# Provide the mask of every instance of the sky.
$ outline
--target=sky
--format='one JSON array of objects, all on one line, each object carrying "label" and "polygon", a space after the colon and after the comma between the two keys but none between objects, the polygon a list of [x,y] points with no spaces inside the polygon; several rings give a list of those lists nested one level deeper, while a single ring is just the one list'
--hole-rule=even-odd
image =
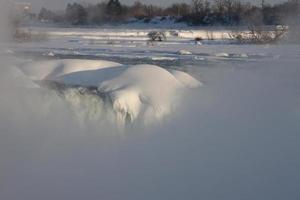
[{"label": "sky", "polygon": [[[32,4],[32,7],[34,11],[38,11],[42,6],[51,9],[60,10],[64,9],[67,3],[78,2],[91,3],[95,3],[103,1],[101,0],[23,0],[15,0],[13,1],[20,2],[27,2]],[[145,3],[150,3],[162,6],[164,6],[168,5],[172,3],[181,2],[186,2],[188,3],[192,1],[190,0],[140,0],[140,2]],[[137,0],[120,0],[121,3],[128,4],[132,4]],[[243,0],[241,1],[248,2],[253,3],[253,4],[261,2],[261,0]],[[281,2],[286,0],[266,0],[267,3],[276,3]],[[212,1],[214,0],[209,0]]]}]

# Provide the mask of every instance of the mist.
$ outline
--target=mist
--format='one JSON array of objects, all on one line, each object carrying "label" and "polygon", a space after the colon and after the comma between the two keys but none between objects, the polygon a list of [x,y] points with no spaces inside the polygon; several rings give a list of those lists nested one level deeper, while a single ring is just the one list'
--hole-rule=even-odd
[{"label": "mist", "polygon": [[[294,72],[299,72],[296,63],[290,63],[289,70],[281,70],[282,62],[272,67],[273,72],[269,75],[269,66],[249,74],[248,70],[228,71],[220,69],[222,76],[209,72],[203,74],[219,81],[206,80],[212,88],[204,88],[196,94],[190,96],[179,111],[181,113],[156,126],[140,129],[130,129],[121,134],[108,125],[90,124],[86,126],[79,125],[77,119],[68,108],[65,102],[46,91],[30,91],[19,88],[18,81],[1,70],[1,90],[0,119],[1,135],[0,146],[1,168],[0,195],[1,199],[96,199],[193,199],[197,198],[212,199],[281,199],[285,198],[296,199],[300,198],[298,188],[300,177],[298,171],[300,163],[299,154],[299,121],[300,113],[297,77]],[[278,83],[273,77],[280,77]]]},{"label": "mist", "polygon": [[[141,126],[127,127],[121,131],[114,123],[93,121],[81,121],[69,104],[52,91],[46,88],[37,87],[15,67],[20,62],[24,62],[23,58],[5,54],[5,45],[1,46],[0,71],[0,200],[70,200],[93,199],[118,200],[186,199],[227,200],[279,200],[283,199],[298,200],[300,196],[299,187],[300,183],[299,132],[300,128],[299,57],[299,49],[285,46],[278,48],[283,60],[261,60],[257,62],[247,62],[242,65],[207,67],[201,68],[201,79],[206,84],[185,97],[181,107],[171,116],[156,124],[147,127]],[[1,21],[1,38],[5,38],[7,23]]]}]

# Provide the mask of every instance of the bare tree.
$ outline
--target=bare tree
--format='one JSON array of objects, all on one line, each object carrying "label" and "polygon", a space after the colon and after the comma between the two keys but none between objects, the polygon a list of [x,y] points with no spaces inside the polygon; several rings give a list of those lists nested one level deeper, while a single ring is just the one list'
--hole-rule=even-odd
[{"label": "bare tree", "polygon": [[170,7],[165,10],[166,14],[170,16],[177,17],[187,16],[190,12],[191,8],[190,5],[189,5],[185,3],[174,3],[176,4],[172,4]]},{"label": "bare tree", "polygon": [[287,34],[288,28],[284,26],[279,26],[277,27],[273,30],[266,30],[262,27],[250,26],[248,27],[249,31],[247,31],[235,32],[231,34],[231,38],[236,39],[239,43],[248,44],[270,44],[278,42],[281,39]]},{"label": "bare tree", "polygon": [[148,38],[149,36],[150,41],[162,41],[166,40],[166,34],[164,32],[158,31],[152,31],[148,33]]}]

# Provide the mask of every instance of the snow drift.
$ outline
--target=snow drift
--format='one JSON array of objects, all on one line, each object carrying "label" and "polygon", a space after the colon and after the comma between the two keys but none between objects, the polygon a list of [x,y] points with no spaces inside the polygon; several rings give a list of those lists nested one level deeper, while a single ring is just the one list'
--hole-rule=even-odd
[{"label": "snow drift", "polygon": [[[165,116],[171,113],[172,109],[178,104],[178,100],[184,92],[190,89],[199,87],[201,83],[190,75],[184,72],[173,70],[169,71],[163,68],[153,65],[134,65],[128,66],[113,62],[98,60],[90,60],[66,59],[64,60],[56,60],[28,63],[19,67],[22,72],[31,79],[36,82],[47,83],[54,83],[61,86],[55,89],[64,88],[63,93],[65,97],[75,105],[73,101],[79,101],[84,97],[85,101],[88,95],[95,104],[95,97],[99,98],[99,104],[103,104],[112,108],[118,122],[122,123],[129,122],[133,122],[140,118],[146,123],[161,119]],[[74,92],[75,89],[80,92]]]}]

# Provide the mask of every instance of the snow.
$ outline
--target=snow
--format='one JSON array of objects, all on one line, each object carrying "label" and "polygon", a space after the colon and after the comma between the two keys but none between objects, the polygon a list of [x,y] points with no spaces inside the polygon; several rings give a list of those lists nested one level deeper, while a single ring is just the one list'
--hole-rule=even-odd
[{"label": "snow", "polygon": [[173,76],[184,85],[188,88],[196,88],[202,85],[203,84],[191,76],[184,72],[176,70],[171,70],[170,73],[172,73]]},{"label": "snow", "polygon": [[122,123],[128,121],[132,122],[139,118],[141,118],[151,122],[154,119],[161,119],[165,116],[171,113],[173,107],[177,105],[177,101],[181,95],[185,90],[199,87],[201,83],[187,73],[174,70],[169,71],[160,67],[153,65],[134,65],[128,66],[113,62],[98,60],[92,60],[66,59],[64,60],[58,60],[42,61],[30,63],[20,66],[20,68],[27,76],[36,81],[53,81],[67,85],[90,87],[98,87],[98,92],[105,95],[116,114],[118,121]]},{"label": "snow", "polygon": [[193,54],[189,51],[182,49],[184,50],[179,50],[177,53],[180,55],[191,55]]},{"label": "snow", "polygon": [[[68,85],[99,88],[118,115],[121,120],[135,120],[139,118],[154,118],[145,116],[153,115],[157,118],[161,118],[172,112],[172,107],[180,101],[181,92],[189,88],[197,88],[202,84],[188,74],[196,72],[195,76],[199,77],[198,69],[218,65],[225,67],[234,67],[234,63],[253,62],[270,58],[281,59],[277,56],[285,52],[283,46],[270,46],[237,45],[230,44],[230,38],[225,37],[230,31],[220,28],[198,27],[181,29],[155,28],[120,27],[90,28],[76,28],[32,27],[33,32],[45,32],[48,37],[46,41],[14,44],[10,48],[17,54],[24,52],[38,56],[42,55],[50,59],[57,58],[76,58],[69,60],[54,60],[29,63],[20,69],[33,80],[50,80]],[[162,42],[156,42],[149,44],[147,34],[153,30],[166,32],[167,40]],[[175,81],[176,89],[154,79],[162,74],[154,71],[157,65],[161,66],[165,69],[160,69],[168,74],[163,80],[168,82],[170,75]],[[151,84],[152,89],[166,87],[169,94],[168,98],[163,96],[161,100],[157,100],[158,94],[149,89]],[[143,70],[151,75],[140,75],[142,71],[131,72],[135,64],[152,64]],[[144,77],[143,85],[140,80],[133,83],[129,82],[140,76]],[[195,44],[195,37],[202,38],[201,45]],[[120,88],[113,90],[112,88],[122,82]],[[112,83],[104,86],[111,89],[103,88],[104,83]],[[126,78],[130,72],[132,78]],[[298,47],[292,47],[296,52]],[[148,80],[148,76],[153,78]],[[77,58],[85,58],[81,60]],[[113,62],[104,60],[112,60]]]},{"label": "snow", "polygon": [[[142,58],[152,60],[151,64],[156,64],[160,61],[169,61],[180,62],[185,59],[193,59],[188,56],[183,56],[191,53],[198,57],[203,57],[208,61],[217,61],[225,58],[228,60],[241,60],[260,59],[256,55],[263,54],[267,56],[274,54],[280,54],[274,46],[261,45],[262,48],[257,48],[252,45],[240,45],[234,44],[234,40],[221,35],[229,34],[232,30],[226,30],[229,28],[215,27],[198,27],[172,28],[150,28],[153,26],[141,28],[127,26],[123,27],[119,26],[112,27],[86,28],[78,28],[40,27],[31,27],[33,34],[41,32],[48,36],[46,40],[37,42],[29,42],[14,44],[9,44],[13,47],[6,47],[13,50],[17,54],[21,52],[31,53],[40,56],[52,58],[54,57],[67,58],[71,55],[77,58],[76,56],[82,56],[86,58],[109,60],[120,62],[117,58],[136,59]],[[166,32],[167,41],[157,42],[150,42],[147,34],[152,31]],[[200,46],[195,40],[197,37],[202,38]],[[245,27],[241,27],[240,30],[246,29]],[[240,56],[229,56],[231,55],[242,55]],[[143,60],[138,63],[145,63]],[[129,64],[135,64],[134,61]],[[211,38],[212,34],[214,38]]]},{"label": "snow", "polygon": [[222,52],[224,53],[218,53],[217,52],[216,57],[229,57],[229,55],[230,54],[226,53]]},{"label": "snow", "polygon": [[25,74],[34,80],[53,80],[58,81],[60,77],[64,75],[81,71],[85,71],[101,69],[120,66],[122,65],[114,62],[104,61],[91,60],[67,59],[63,59],[61,60],[42,61],[31,63],[30,63],[20,66],[20,68],[23,72]]},{"label": "snow", "polygon": [[52,57],[56,55],[52,52],[50,52],[49,51],[48,56],[52,56]]},{"label": "snow", "polygon": [[175,57],[165,57],[155,56],[150,58],[155,61],[161,61],[165,60],[172,61],[179,59]]},{"label": "snow", "polygon": [[135,119],[139,113],[143,110],[143,114],[147,116],[154,114],[158,118],[170,113],[172,105],[174,102],[175,96],[184,89],[184,85],[174,76],[166,70],[157,66],[151,65],[136,65],[127,69],[119,76],[114,79],[106,81],[100,84],[98,88],[100,92],[109,93],[113,103],[113,108],[122,114],[125,113],[130,115],[130,119]]},{"label": "snow", "polygon": [[[180,38],[189,39],[201,38],[205,40],[206,39],[212,39],[216,40],[225,39],[231,39],[230,35],[232,32],[232,30],[225,29],[221,27],[213,28],[205,27],[207,28],[176,27],[179,29],[174,29],[174,25],[172,28],[164,26],[158,27],[149,28],[149,24],[147,28],[143,27],[142,28],[138,27],[129,28],[116,27],[100,27],[99,29],[95,28],[94,29],[88,28],[63,28],[59,29],[55,27],[51,28],[52,27],[30,27],[29,30],[36,34],[40,33],[47,32],[47,35],[52,36],[66,36],[70,37],[74,36],[81,37],[88,39],[98,39],[107,37],[116,39],[119,38],[130,38],[135,37],[144,38],[148,38],[147,35],[150,32],[154,30],[165,30],[166,34],[168,37],[172,36]],[[247,31],[247,27],[241,27],[242,31]],[[24,30],[28,30],[28,28],[24,28]],[[119,29],[123,29],[120,32]]]}]

